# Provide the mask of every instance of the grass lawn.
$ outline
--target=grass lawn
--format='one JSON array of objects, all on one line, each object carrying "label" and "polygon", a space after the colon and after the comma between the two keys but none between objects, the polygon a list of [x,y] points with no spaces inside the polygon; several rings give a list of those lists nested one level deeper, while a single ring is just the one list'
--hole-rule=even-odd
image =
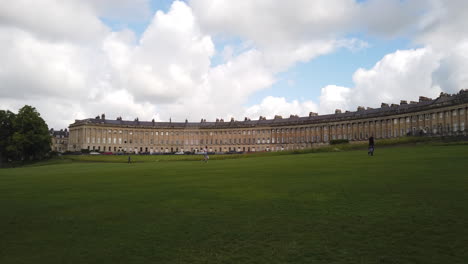
[{"label": "grass lawn", "polygon": [[274,156],[224,160],[212,160],[207,164],[197,161],[161,162],[150,161],[131,164],[66,161],[56,164],[0,170],[0,263],[266,263],[467,263],[468,256],[468,145],[420,145],[377,149],[375,157],[368,157],[365,151],[353,151]]}]

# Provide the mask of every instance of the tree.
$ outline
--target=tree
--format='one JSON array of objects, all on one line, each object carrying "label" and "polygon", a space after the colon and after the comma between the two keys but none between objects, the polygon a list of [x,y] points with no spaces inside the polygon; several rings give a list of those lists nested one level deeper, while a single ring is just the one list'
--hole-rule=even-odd
[{"label": "tree", "polygon": [[12,138],[12,146],[15,148],[10,150],[19,155],[20,160],[35,160],[44,158],[50,150],[51,139],[49,133],[47,125],[35,108],[27,105],[20,109],[14,120],[14,129],[15,131]]},{"label": "tree", "polygon": [[14,133],[14,126],[15,114],[7,110],[8,111],[2,110],[0,110],[0,168],[2,164],[2,163],[12,158],[13,154],[8,151],[9,147],[10,146],[12,141],[12,137]]},{"label": "tree", "polygon": [[17,115],[9,111],[0,110],[0,162],[7,160],[21,161],[30,160],[36,160],[43,159],[49,153],[51,140],[47,125],[35,108],[27,105],[26,105],[19,110]]}]

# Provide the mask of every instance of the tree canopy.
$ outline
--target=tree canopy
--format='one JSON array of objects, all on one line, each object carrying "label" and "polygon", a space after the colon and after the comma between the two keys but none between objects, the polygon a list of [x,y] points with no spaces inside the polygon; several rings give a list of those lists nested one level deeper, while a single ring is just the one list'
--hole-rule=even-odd
[{"label": "tree canopy", "polygon": [[49,153],[51,141],[47,125],[35,108],[31,106],[25,105],[16,114],[8,110],[0,110],[0,162],[11,161],[18,161],[39,160],[44,158]]}]

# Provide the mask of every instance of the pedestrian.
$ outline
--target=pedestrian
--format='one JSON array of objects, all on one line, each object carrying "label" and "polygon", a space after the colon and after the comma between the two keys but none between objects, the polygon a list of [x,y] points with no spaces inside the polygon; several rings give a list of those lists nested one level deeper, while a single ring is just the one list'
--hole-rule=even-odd
[{"label": "pedestrian", "polygon": [[207,145],[204,150],[204,162],[207,163],[209,159],[208,153],[207,150]]},{"label": "pedestrian", "polygon": [[128,158],[128,162],[130,165],[131,161],[131,156],[129,154]]},{"label": "pedestrian", "polygon": [[374,143],[374,139],[372,135],[369,139],[369,142],[368,155],[373,156],[374,154],[374,150],[375,146]]}]

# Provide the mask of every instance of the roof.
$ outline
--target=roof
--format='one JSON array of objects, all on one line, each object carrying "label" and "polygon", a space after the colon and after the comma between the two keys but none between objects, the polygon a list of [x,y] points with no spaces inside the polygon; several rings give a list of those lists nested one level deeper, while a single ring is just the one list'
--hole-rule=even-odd
[{"label": "roof", "polygon": [[156,128],[169,129],[167,128],[184,129],[214,129],[243,128],[269,126],[271,127],[284,126],[314,124],[329,122],[339,122],[367,118],[375,118],[388,116],[405,114],[433,109],[453,105],[468,103],[468,90],[461,90],[458,94],[450,95],[442,93],[437,99],[433,99],[424,98],[417,103],[388,106],[372,109],[361,110],[357,111],[314,116],[300,117],[293,116],[289,118],[261,119],[259,120],[233,121],[201,122],[164,122],[142,121],[111,120],[96,118],[92,118],[81,120],[76,120],[70,127],[87,124],[106,125],[110,126],[129,127]]}]

